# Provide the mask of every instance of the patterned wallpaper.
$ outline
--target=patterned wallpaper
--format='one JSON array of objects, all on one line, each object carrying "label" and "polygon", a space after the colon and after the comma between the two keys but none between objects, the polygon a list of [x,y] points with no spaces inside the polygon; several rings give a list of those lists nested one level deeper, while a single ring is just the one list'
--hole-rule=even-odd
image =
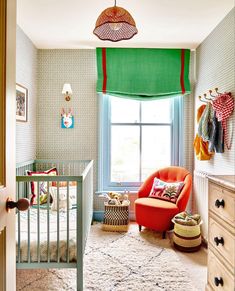
[{"label": "patterned wallpaper", "polygon": [[[84,49],[80,50],[36,50],[32,43],[24,34],[22,30],[17,28],[17,82],[29,88],[29,121],[25,123],[17,123],[17,162],[33,159],[36,153],[37,158],[88,159],[94,159],[94,190],[97,189],[98,128],[98,101],[95,89],[96,83],[96,63],[95,50]],[[194,53],[191,58],[191,74],[192,94],[184,99],[184,166],[192,172],[194,167],[193,163],[194,159],[193,146],[194,119],[196,110],[200,105],[197,96],[202,94],[212,88],[219,87],[220,91],[231,91],[235,97],[234,38],[234,8],[196,50],[196,85],[194,79]],[[219,174],[234,174],[235,152],[233,143],[232,151],[227,151],[223,154],[218,154],[210,161],[195,161],[195,169]],[[74,113],[75,121],[74,129],[60,129],[60,113],[62,106],[67,110],[71,107]],[[71,101],[67,103],[61,93],[64,83],[71,83],[73,93]],[[95,196],[94,210],[103,210],[103,201]],[[235,111],[229,123],[235,129]]]},{"label": "patterned wallpaper", "polygon": [[[38,50],[38,95],[37,118],[37,158],[46,158],[83,159],[93,159],[95,163],[94,174],[94,190],[97,190],[97,169],[98,147],[98,101],[95,88],[97,79],[95,50],[84,49],[82,50]],[[193,153],[192,149],[193,135],[193,112],[194,108],[193,104],[193,94],[184,99],[184,108],[185,112],[184,131],[185,144],[184,151],[184,165],[191,171],[193,171]],[[70,107],[74,110],[75,124],[74,129],[60,129],[60,111],[63,106],[66,110]],[[70,102],[66,102],[61,93],[63,84],[67,82],[72,85],[73,94]],[[103,210],[103,200],[95,196],[94,210]],[[191,58],[191,67],[193,68],[193,57]],[[133,195],[132,200],[134,201],[136,195]],[[191,80],[193,71],[191,68]],[[134,210],[132,202],[132,211]]]},{"label": "patterned wallpaper", "polygon": [[[195,52],[191,50],[190,65],[190,78],[191,90],[191,94],[187,96],[182,100],[184,100],[183,105],[184,109],[183,130],[183,151],[182,149],[183,157],[183,162],[184,160],[183,167],[184,167],[190,171],[193,176],[194,164],[194,158],[193,143],[194,135],[193,137],[194,127],[194,118],[193,120],[194,112],[194,99],[195,77]],[[192,208],[192,202],[193,198],[192,194],[191,194],[187,207],[187,208],[190,212]]]},{"label": "patterned wallpaper", "polygon": [[[235,99],[235,22],[235,8],[226,16],[223,20],[203,42],[196,50],[197,70],[195,93],[195,111],[202,104],[197,97],[211,89],[218,87],[220,92],[230,91]],[[235,140],[234,136],[235,126],[235,110],[229,119],[228,123],[230,130],[230,134],[233,130],[233,142],[231,150],[226,149],[224,153],[220,154],[215,154],[211,160],[207,161],[198,161],[195,157],[195,169],[199,171],[203,171],[215,174],[234,174],[235,168]],[[196,119],[196,113],[195,115],[195,121]],[[196,133],[197,128],[195,128]]]},{"label": "patterned wallpaper", "polygon": [[22,85],[28,89],[28,122],[16,122],[16,162],[18,163],[36,158],[36,114],[37,92],[37,50],[31,41],[18,26],[17,29],[16,54],[16,82]]},{"label": "patterned wallpaper", "polygon": [[[94,190],[97,191],[97,158],[98,152],[97,148],[98,142],[98,119],[97,115],[98,109],[98,101],[95,87],[97,78],[95,50],[84,49],[82,50],[38,50],[38,95],[37,118],[37,158],[64,159],[73,159],[77,160],[90,159],[94,159]],[[67,112],[71,106],[74,113],[74,129],[62,129],[60,125],[60,112],[63,107]],[[70,83],[73,91],[71,101],[66,102],[61,92],[64,83]]]}]

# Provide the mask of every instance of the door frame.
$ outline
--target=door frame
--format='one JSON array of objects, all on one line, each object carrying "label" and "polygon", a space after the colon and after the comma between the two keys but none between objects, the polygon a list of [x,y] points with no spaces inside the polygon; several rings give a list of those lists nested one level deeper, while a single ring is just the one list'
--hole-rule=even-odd
[{"label": "door frame", "polygon": [[16,103],[15,99],[16,57],[16,0],[0,0],[0,23],[1,27],[0,38],[0,104],[1,108],[0,113],[1,117],[0,118],[0,160],[0,177],[1,181],[0,190],[0,256],[0,262],[1,276],[5,278],[1,278],[0,287],[1,291],[16,291],[16,252],[15,229],[15,211],[11,211],[11,213],[7,213],[6,208],[6,201],[8,197],[15,201],[16,184],[15,180],[15,153],[16,149],[15,142],[15,128],[16,124],[15,117],[15,109]]},{"label": "door frame", "polygon": [[6,40],[6,33],[7,5],[7,1],[5,0],[1,0],[0,3],[0,28],[1,26],[0,33],[0,133],[4,133],[4,134],[0,134],[0,186],[5,185],[5,131],[5,122],[6,124],[5,115],[5,99],[4,97],[6,93],[6,45],[7,47]]}]

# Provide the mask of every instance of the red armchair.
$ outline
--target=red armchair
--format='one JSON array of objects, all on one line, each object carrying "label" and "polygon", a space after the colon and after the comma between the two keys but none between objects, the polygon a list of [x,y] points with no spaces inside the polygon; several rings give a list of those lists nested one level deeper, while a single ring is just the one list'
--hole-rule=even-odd
[{"label": "red armchair", "polygon": [[[187,205],[191,191],[192,185],[192,176],[185,168],[172,166],[157,171],[147,178],[140,188],[138,192],[138,198],[135,202],[135,207],[136,221],[139,225],[139,229],[141,232],[141,227],[144,226],[154,230],[161,231],[163,232],[163,238],[165,238],[166,231],[170,229],[171,223],[171,219],[178,213],[184,211]],[[153,182],[155,177],[163,181],[168,182],[177,182],[184,181],[184,186],[177,200],[176,204],[174,203],[158,199],[148,197],[152,187]]]}]

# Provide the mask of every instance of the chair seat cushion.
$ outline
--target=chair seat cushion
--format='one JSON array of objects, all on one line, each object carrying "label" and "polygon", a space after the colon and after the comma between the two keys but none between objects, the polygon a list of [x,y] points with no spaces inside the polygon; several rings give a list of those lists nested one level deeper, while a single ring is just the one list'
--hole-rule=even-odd
[{"label": "chair seat cushion", "polygon": [[166,201],[163,200],[146,197],[147,198],[138,198],[135,202],[136,218],[136,222],[140,225],[151,228],[152,229],[160,231],[168,230],[170,227],[171,223],[171,219],[178,213],[179,213],[179,209],[176,204]]},{"label": "chair seat cushion", "polygon": [[135,204],[140,205],[144,207],[148,207],[153,208],[151,207],[162,209],[167,209],[167,211],[178,211],[178,208],[176,204],[167,201],[151,198],[147,197],[145,198],[139,198],[135,200]]}]

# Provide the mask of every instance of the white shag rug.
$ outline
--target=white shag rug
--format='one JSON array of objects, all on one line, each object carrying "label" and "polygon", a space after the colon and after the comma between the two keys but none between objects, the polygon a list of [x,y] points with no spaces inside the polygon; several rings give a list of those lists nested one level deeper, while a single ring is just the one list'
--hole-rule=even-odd
[{"label": "white shag rug", "polygon": [[[169,239],[162,240],[160,233],[145,229],[139,233],[137,224],[131,224],[128,233],[103,232],[101,228],[101,224],[95,224],[91,227],[91,231],[87,245],[84,259],[85,271],[84,269],[85,291],[126,291],[130,290],[137,291],[156,291],[160,290],[169,291],[197,291],[198,289],[192,285],[189,275],[171,246]],[[27,291],[48,290],[76,290],[76,269],[59,269],[41,270],[17,270],[17,290]]]}]

